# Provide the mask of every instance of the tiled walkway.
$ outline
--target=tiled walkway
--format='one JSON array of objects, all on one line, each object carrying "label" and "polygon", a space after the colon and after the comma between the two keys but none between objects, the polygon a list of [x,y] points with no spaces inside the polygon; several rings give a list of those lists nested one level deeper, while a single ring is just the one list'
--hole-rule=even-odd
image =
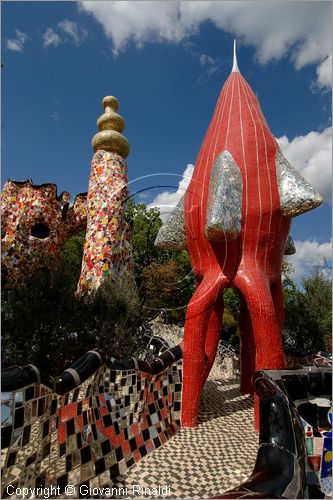
[{"label": "tiled walkway", "polygon": [[[133,485],[154,488],[170,485],[170,494],[163,498],[209,498],[235,486],[245,479],[250,475],[255,461],[258,443],[258,436],[253,429],[253,408],[251,398],[240,393],[238,385],[234,381],[211,378],[205,385],[198,426],[194,429],[182,429],[169,441],[136,464],[124,475],[122,483],[131,490]],[[137,495],[136,499],[149,497]]]}]

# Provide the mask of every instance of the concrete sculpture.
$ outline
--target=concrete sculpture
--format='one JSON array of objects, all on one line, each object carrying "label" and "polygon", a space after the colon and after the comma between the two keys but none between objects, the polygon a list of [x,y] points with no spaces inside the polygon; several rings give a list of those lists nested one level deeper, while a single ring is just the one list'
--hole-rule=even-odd
[{"label": "concrete sculpture", "polygon": [[118,109],[118,102],[115,97],[109,96],[103,99],[103,105],[105,112],[97,121],[99,132],[92,138],[92,145],[95,152],[92,160],[88,196],[87,228],[81,272],[77,292],[78,296],[89,295],[96,291],[104,279],[108,276],[115,277],[122,273],[131,270],[133,265],[129,228],[125,220],[125,203],[128,197],[127,178],[127,168],[125,160],[129,152],[129,145],[127,140],[121,133],[126,125],[120,115],[116,113]]},{"label": "concrete sculpture", "polygon": [[285,367],[285,358],[281,335],[284,313],[281,279],[281,265],[284,252],[292,250],[291,242],[288,238],[291,218],[319,206],[322,201],[320,196],[284,157],[266,122],[257,99],[252,90],[239,71],[234,45],[234,59],[232,71],[222,90],[196,162],[193,176],[183,198],[160,231],[155,244],[165,248],[187,248],[198,286],[187,308],[183,346],[184,366],[182,404],[182,426],[191,427],[196,425],[202,389],[214,361],[219,340],[223,314],[223,291],[228,287],[235,287],[241,295],[241,308],[239,324],[241,339],[241,388],[243,392],[253,393],[251,378],[255,371],[263,369],[276,369]]},{"label": "concrete sculpture", "polygon": [[66,241],[71,235],[85,229],[86,221],[86,193],[76,195],[73,206],[69,207],[70,194],[64,191],[57,197],[57,188],[55,184],[34,185],[31,180],[21,182],[10,180],[4,184],[1,196],[2,214],[1,222],[2,274],[3,285],[7,287],[14,287],[20,285],[30,278],[35,271],[40,268],[48,268],[53,276],[61,260],[63,248]]}]

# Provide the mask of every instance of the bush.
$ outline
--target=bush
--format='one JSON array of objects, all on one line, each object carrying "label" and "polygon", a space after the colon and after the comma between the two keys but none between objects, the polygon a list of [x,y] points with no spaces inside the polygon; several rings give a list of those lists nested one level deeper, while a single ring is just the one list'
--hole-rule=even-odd
[{"label": "bush", "polygon": [[311,277],[302,280],[303,290],[298,290],[289,286],[289,291],[285,296],[285,321],[283,334],[286,345],[290,348],[301,353],[312,352],[316,352],[322,350],[331,352],[332,346],[331,332],[332,324],[331,308],[332,310],[331,281],[320,273],[314,273]]},{"label": "bush", "polygon": [[153,263],[144,268],[142,275],[142,284],[140,290],[140,294],[143,305],[143,314],[145,319],[151,319],[157,316],[162,309],[166,309],[172,323],[184,323],[187,304],[193,294],[194,286],[194,282],[191,274],[186,274],[186,268],[180,263],[172,258],[163,263]]},{"label": "bush", "polygon": [[78,358],[90,349],[100,348],[114,357],[131,356],[136,349],[137,329],[140,319],[140,303],[135,283],[126,276],[119,277],[119,281],[113,282],[106,280],[92,301],[76,300],[74,293],[80,272],[83,238],[74,237],[66,244],[63,262],[52,283],[50,273],[45,269],[38,270],[25,287],[2,291],[2,359],[4,366],[16,364],[23,365],[30,363],[35,364],[43,372],[53,376],[58,375]]}]

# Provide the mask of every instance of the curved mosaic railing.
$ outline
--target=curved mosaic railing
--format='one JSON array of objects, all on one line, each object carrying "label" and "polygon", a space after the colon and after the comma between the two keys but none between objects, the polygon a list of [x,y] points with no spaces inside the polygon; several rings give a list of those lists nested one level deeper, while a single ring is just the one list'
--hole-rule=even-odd
[{"label": "curved mosaic railing", "polygon": [[[332,373],[330,368],[309,367],[296,370],[270,370],[257,372],[254,379],[254,387],[260,402],[260,425],[259,448],[254,469],[249,479],[237,487],[214,498],[320,498],[325,494],[331,495],[332,485],[332,439],[330,415],[330,402],[332,391]],[[307,497],[304,495],[308,487]]]},{"label": "curved mosaic railing", "polygon": [[[178,346],[167,350],[150,362],[132,358],[120,360],[105,357],[97,351],[90,351],[77,361],[58,378],[42,378],[37,368],[30,365],[5,369],[2,374],[2,499],[19,488],[26,488],[38,497],[38,489],[53,487],[56,495],[62,495],[67,484],[75,486],[77,495],[81,484],[94,488],[109,486],[129,467],[141,458],[167,441],[180,427],[180,407],[182,380],[181,373],[182,349]],[[19,498],[14,493],[10,498]]]},{"label": "curved mosaic railing", "polygon": [[140,344],[135,354],[136,357],[147,361],[159,356],[171,347],[168,341],[164,338],[160,336],[155,334],[150,324],[145,322],[143,322],[139,329],[140,339]]}]

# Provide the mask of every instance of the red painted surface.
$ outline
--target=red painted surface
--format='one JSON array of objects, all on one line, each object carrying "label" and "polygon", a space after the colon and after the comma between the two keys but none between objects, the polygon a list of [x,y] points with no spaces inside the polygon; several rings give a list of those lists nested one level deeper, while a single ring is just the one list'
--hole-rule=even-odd
[{"label": "red painted surface", "polygon": [[[281,336],[284,312],[281,282],[281,267],[284,250],[290,227],[290,220],[281,213],[276,171],[275,157],[278,146],[263,116],[259,103],[250,87],[239,72],[232,72],[222,90],[198,157],[192,179],[185,195],[185,224],[188,250],[198,285],[187,309],[183,347],[183,360],[182,426],[195,427],[199,408],[201,391],[215,358],[223,315],[223,291],[230,286],[237,288],[242,297],[240,321],[241,343],[241,389],[245,392],[253,393],[251,379],[254,371],[261,369],[284,368],[285,359]],[[242,223],[241,232],[237,239],[227,242],[209,242],[205,236],[206,208],[211,169],[218,154],[224,150],[229,150],[240,169],[242,177]]]}]

